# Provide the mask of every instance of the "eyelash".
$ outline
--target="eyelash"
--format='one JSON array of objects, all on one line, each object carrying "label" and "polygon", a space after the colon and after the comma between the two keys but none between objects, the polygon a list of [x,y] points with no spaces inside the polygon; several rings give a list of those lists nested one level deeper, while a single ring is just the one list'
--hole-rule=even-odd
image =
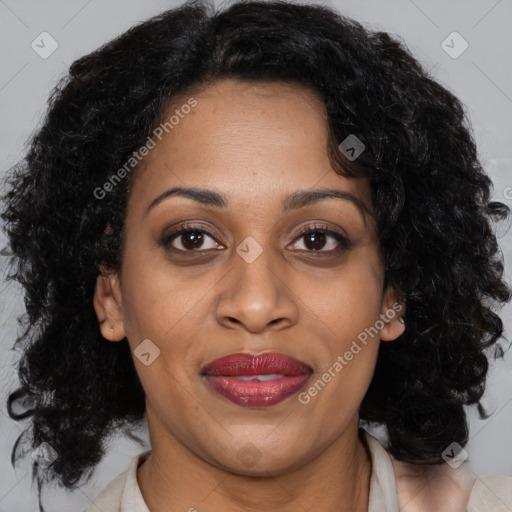
[{"label": "eyelash", "polygon": [[[338,248],[326,251],[321,250],[317,251],[311,250],[304,251],[317,256],[325,254],[341,253],[351,248],[351,243],[346,237],[335,231],[328,229],[326,226],[314,224],[303,228],[300,232],[296,234],[294,240],[298,239],[310,233],[319,233],[328,235],[333,237],[339,244]],[[212,249],[203,250],[199,249],[195,250],[184,250],[171,247],[172,242],[181,235],[188,233],[195,232],[206,234],[212,238],[217,242],[215,234],[207,228],[203,226],[183,224],[179,228],[161,239],[160,243],[165,247],[176,252],[187,253],[196,253],[200,254],[212,250]]]},{"label": "eyelash", "polygon": [[325,254],[340,253],[345,251],[351,248],[351,245],[349,241],[346,237],[335,231],[329,229],[325,226],[316,224],[312,226],[307,226],[302,229],[299,233],[295,235],[295,239],[298,239],[308,234],[313,233],[319,233],[331,236],[337,241],[339,245],[336,249],[325,251],[318,251],[308,250],[307,252],[317,255]]}]

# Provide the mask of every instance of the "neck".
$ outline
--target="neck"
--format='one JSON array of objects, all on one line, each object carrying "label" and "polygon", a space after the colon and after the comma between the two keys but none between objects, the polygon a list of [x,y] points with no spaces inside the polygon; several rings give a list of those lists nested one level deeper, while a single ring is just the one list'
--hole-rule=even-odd
[{"label": "neck", "polygon": [[322,510],[336,512],[367,512],[371,472],[371,458],[358,433],[358,417],[354,419],[344,432],[312,460],[298,468],[277,476],[261,477],[248,476],[235,473],[209,463],[175,438],[159,429],[155,418],[147,411],[152,453],[137,470],[137,479],[144,499],[151,512],[175,510],[210,512],[221,510],[225,512],[261,512],[262,507],[277,512],[294,512],[298,510]]}]

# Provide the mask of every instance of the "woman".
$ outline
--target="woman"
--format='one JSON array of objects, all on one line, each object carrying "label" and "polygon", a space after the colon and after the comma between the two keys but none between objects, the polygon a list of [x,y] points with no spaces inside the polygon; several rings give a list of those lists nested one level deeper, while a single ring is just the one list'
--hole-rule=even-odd
[{"label": "woman", "polygon": [[[468,435],[464,405],[480,404],[488,365],[485,349],[501,353],[502,322],[493,309],[511,299],[491,222],[508,216],[506,205],[490,201],[491,181],[481,168],[460,101],[433,80],[403,46],[384,32],[373,32],[327,8],[283,2],[242,2],[218,12],[206,4],[189,3],[142,23],[71,66],[69,78],[55,89],[44,125],[34,137],[24,164],[13,173],[3,216],[17,266],[13,273],[26,289],[27,329],[20,341],[26,344],[19,371],[21,386],[8,397],[11,418],[32,418],[29,446],[38,453],[34,465],[39,486],[52,479],[71,489],[79,485],[102,459],[109,434],[147,418],[151,447],[94,499],[87,511],[299,511],[463,511],[500,510],[512,489],[511,476],[473,480],[460,465]],[[387,428],[387,450],[359,425],[363,420]]]}]

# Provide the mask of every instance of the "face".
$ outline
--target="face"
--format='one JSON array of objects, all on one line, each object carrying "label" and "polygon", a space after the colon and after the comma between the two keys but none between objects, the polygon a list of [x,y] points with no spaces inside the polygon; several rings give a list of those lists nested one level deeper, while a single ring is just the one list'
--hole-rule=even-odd
[{"label": "face", "polygon": [[[359,407],[372,378],[380,341],[389,341],[402,334],[392,288],[383,289],[384,271],[374,221],[359,210],[362,203],[371,209],[369,184],[363,179],[347,179],[337,174],[329,162],[327,120],[321,101],[310,90],[283,84],[250,84],[224,79],[193,95],[197,103],[147,155],[135,178],[127,209],[125,228],[126,237],[121,271],[98,277],[94,304],[104,337],[114,342],[127,337],[145,393],[150,434],[177,442],[209,463],[238,473],[269,475],[306,464],[357,424]],[[201,372],[214,359],[236,353],[258,354],[277,351],[310,367],[309,379],[297,391],[270,404],[241,403],[215,391]],[[248,468],[241,455],[251,442],[264,456],[260,463]],[[213,191],[194,199],[191,194],[167,193],[175,187]],[[303,194],[321,190],[339,193],[314,196]],[[184,226],[188,232],[176,234]]]}]

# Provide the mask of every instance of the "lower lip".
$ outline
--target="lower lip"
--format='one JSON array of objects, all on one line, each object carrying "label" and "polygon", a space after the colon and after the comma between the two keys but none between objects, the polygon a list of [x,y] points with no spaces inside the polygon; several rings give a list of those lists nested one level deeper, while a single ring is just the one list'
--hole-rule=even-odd
[{"label": "lower lip", "polygon": [[205,379],[212,389],[232,402],[243,407],[262,407],[274,405],[279,403],[298,392],[306,383],[310,378],[310,374],[304,375],[283,377],[270,381],[244,381],[225,376],[218,376],[204,375]]}]

